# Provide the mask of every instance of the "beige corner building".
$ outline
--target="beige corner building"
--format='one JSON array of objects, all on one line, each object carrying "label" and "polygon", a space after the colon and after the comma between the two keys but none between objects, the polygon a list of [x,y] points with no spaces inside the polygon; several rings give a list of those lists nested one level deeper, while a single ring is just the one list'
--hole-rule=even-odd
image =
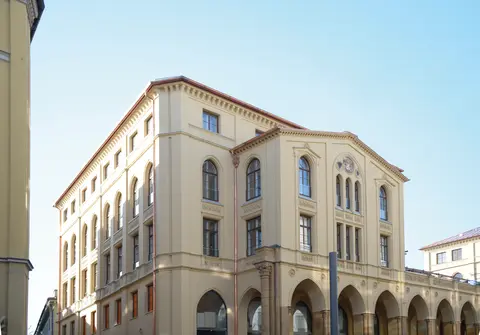
[{"label": "beige corner building", "polygon": [[29,258],[29,187],[30,165],[30,45],[44,8],[44,0],[0,0],[0,324],[1,334],[27,334],[27,312],[29,271],[33,268]]},{"label": "beige corner building", "polygon": [[59,211],[59,334],[159,334],[164,335],[201,334],[329,334],[329,293],[328,252],[338,253],[339,334],[477,335],[478,331],[479,292],[475,286],[404,270],[404,183],[408,181],[402,170],[388,162],[351,132],[330,132],[309,130],[185,77],[174,77],[151,82],[107,138],[55,203]]},{"label": "beige corner building", "polygon": [[439,273],[443,275],[453,277],[457,280],[464,281],[480,281],[480,228],[475,228],[455,235],[447,238],[430,244],[422,248],[424,256],[424,268],[428,271]]}]

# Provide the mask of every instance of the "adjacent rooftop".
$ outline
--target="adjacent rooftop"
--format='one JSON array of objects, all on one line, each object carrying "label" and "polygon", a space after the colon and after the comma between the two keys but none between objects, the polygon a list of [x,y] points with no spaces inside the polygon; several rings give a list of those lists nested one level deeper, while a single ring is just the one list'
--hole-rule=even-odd
[{"label": "adjacent rooftop", "polygon": [[468,231],[455,235],[439,241],[433,243],[423,247],[419,250],[426,250],[441,246],[446,244],[459,242],[462,241],[474,238],[476,238],[480,237],[480,227],[478,227]]}]

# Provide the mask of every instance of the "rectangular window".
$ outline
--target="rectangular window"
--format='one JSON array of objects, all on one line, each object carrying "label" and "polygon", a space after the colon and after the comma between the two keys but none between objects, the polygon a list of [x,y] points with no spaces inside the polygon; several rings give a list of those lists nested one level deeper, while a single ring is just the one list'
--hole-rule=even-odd
[{"label": "rectangular window", "polygon": [[139,265],[139,236],[137,235],[136,234],[133,238],[133,269],[137,268]]},{"label": "rectangular window", "polygon": [[337,258],[340,259],[342,258],[342,253],[341,248],[342,250],[341,235],[341,225],[339,224],[337,224]]},{"label": "rectangular window", "polygon": [[92,311],[91,314],[91,324],[92,334],[96,334],[96,311]]},{"label": "rectangular window", "polygon": [[81,196],[81,200],[83,204],[86,200],[87,192],[87,188],[84,188],[82,191]]},{"label": "rectangular window", "polygon": [[117,249],[117,278],[121,277],[121,276],[123,272],[123,251],[122,246],[119,246]]},{"label": "rectangular window", "polygon": [[136,146],[137,142],[136,144],[137,133],[133,133],[135,134],[131,135],[130,140],[130,152],[133,152],[136,148]]},{"label": "rectangular window", "polygon": [[71,321],[70,324],[70,335],[75,335],[75,321]]},{"label": "rectangular window", "polygon": [[136,291],[132,293],[132,318],[137,318],[138,316],[138,291]]},{"label": "rectangular window", "polygon": [[67,221],[68,217],[68,209],[64,209],[63,214],[63,222]]},{"label": "rectangular window", "polygon": [[115,304],[116,306],[116,325],[120,325],[121,323],[122,314],[121,299],[117,299]]},{"label": "rectangular window", "polygon": [[460,248],[452,250],[452,261],[457,261],[462,259],[462,250],[463,249]]},{"label": "rectangular window", "polygon": [[148,226],[148,258],[147,256],[148,261],[151,261],[153,258],[153,224],[152,224]]},{"label": "rectangular window", "polygon": [[74,214],[75,212],[76,203],[74,199],[71,203],[71,214]]},{"label": "rectangular window", "polygon": [[71,280],[71,305],[75,303],[76,299],[75,292],[76,294],[76,279],[74,276]]},{"label": "rectangular window", "polygon": [[104,306],[104,327],[105,329],[109,329],[109,315],[110,317],[109,312],[109,306],[108,304]]},{"label": "rectangular window", "polygon": [[346,260],[351,260],[350,246],[351,238],[350,240],[351,227],[347,226],[346,229],[346,256],[345,254]]},{"label": "rectangular window", "polygon": [[147,294],[148,292],[147,299],[147,312],[152,312],[153,310],[153,296],[154,292],[153,288],[153,284],[151,284],[147,286]]},{"label": "rectangular window", "polygon": [[93,263],[92,266],[92,287],[94,292],[97,288],[97,272],[98,266],[97,268],[97,263]]},{"label": "rectangular window", "polygon": [[261,135],[264,134],[264,131],[263,131],[256,129],[255,131],[255,135],[256,137]]},{"label": "rectangular window", "polygon": [[388,248],[388,237],[383,235],[381,235],[380,238],[380,256],[381,266],[386,267],[390,266],[389,265]]},{"label": "rectangular window", "polygon": [[62,335],[67,335],[67,325],[62,325]]},{"label": "rectangular window", "polygon": [[97,177],[93,177],[95,178],[92,178],[91,183],[91,193],[95,192],[96,189]]},{"label": "rectangular window", "polygon": [[108,254],[105,256],[106,266],[105,281],[107,285],[110,281],[111,267],[111,261],[110,254]]},{"label": "rectangular window", "polygon": [[311,218],[306,216],[301,215],[300,218],[300,250],[303,251],[310,252],[312,251],[311,238]]},{"label": "rectangular window", "polygon": [[87,335],[87,331],[86,329],[87,327],[86,316],[82,316],[81,321],[82,335]]},{"label": "rectangular window", "polygon": [[260,216],[247,221],[247,256],[250,256],[255,254],[256,249],[261,247],[262,245],[261,219],[261,217]]},{"label": "rectangular window", "polygon": [[145,124],[145,136],[146,136],[153,133],[153,118],[154,117],[150,116],[146,119]]},{"label": "rectangular window", "polygon": [[446,262],[446,252],[440,252],[442,253],[437,253],[436,256],[436,260],[437,264],[441,264]]},{"label": "rectangular window", "polygon": [[204,111],[203,114],[203,128],[206,130],[216,133],[218,133],[218,115],[215,115],[211,113]]},{"label": "rectangular window", "polygon": [[217,257],[219,256],[218,247],[218,221],[207,219],[203,219],[203,254],[207,256]]},{"label": "rectangular window", "polygon": [[117,168],[120,164],[121,166],[121,154],[122,152],[120,148],[119,152],[118,150],[114,157],[114,167]]},{"label": "rectangular window", "polygon": [[62,307],[64,310],[67,306],[68,302],[67,303],[68,291],[68,284],[66,283],[63,284],[62,293]]},{"label": "rectangular window", "polygon": [[360,230],[359,228],[355,228],[355,260],[356,262],[360,262]]},{"label": "rectangular window", "polygon": [[87,289],[87,271],[86,269],[82,271],[82,297],[86,297],[87,295],[88,290]]},{"label": "rectangular window", "polygon": [[103,168],[103,179],[106,180],[108,178],[109,174],[109,168],[110,164],[108,163],[106,163]]}]

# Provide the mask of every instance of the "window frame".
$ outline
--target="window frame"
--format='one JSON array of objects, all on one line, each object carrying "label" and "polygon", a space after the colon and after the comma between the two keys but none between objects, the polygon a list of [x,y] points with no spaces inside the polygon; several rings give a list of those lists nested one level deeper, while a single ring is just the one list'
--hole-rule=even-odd
[{"label": "window frame", "polygon": [[358,213],[360,213],[360,184],[357,180],[354,185],[354,193],[355,211]]},{"label": "window frame", "polygon": [[298,167],[299,177],[298,181],[299,185],[299,195],[305,197],[312,198],[312,188],[311,169],[309,161],[305,156],[303,156],[299,158],[298,163]]},{"label": "window frame", "polygon": [[386,235],[380,235],[380,265],[383,267],[387,267],[387,269],[390,265],[390,262],[388,249],[389,245],[389,237]]},{"label": "window frame", "polygon": [[135,218],[139,216],[140,212],[140,195],[139,182],[138,178],[134,178],[132,185],[132,201],[133,199],[132,208],[132,212],[133,218]]},{"label": "window frame", "polygon": [[139,258],[140,250],[139,241],[139,237],[138,233],[132,237],[133,247],[133,269],[136,269],[139,265]]},{"label": "window frame", "polygon": [[379,189],[379,212],[380,220],[387,221],[388,221],[388,194],[386,189],[384,185],[382,185]]},{"label": "window frame", "polygon": [[203,255],[211,257],[219,257],[219,239],[218,241],[219,235],[219,221],[217,220],[207,218],[203,218]]},{"label": "window frame", "polygon": [[462,260],[462,248],[456,248],[451,251],[452,262],[454,261],[458,261]]},{"label": "window frame", "polygon": [[[246,221],[247,235],[247,249],[246,251],[247,257],[252,256],[256,254],[256,249],[262,247],[263,238],[262,235],[262,229],[261,216],[257,216]],[[255,245],[251,244],[255,241]]]},{"label": "window frame", "polygon": [[124,210],[122,202],[122,195],[120,192],[117,196],[116,201],[116,231],[118,231],[122,229],[123,228],[124,214]]},{"label": "window frame", "polygon": [[136,319],[138,316],[138,290],[131,292],[132,302],[132,319]]},{"label": "window frame", "polygon": [[121,277],[123,274],[123,247],[122,245],[118,245],[120,246],[116,247],[117,259],[117,279]]},{"label": "window frame", "polygon": [[152,261],[153,259],[153,245],[154,241],[153,236],[153,223],[149,225],[148,226],[148,249],[147,258],[148,262]]},{"label": "window frame", "polygon": [[153,312],[154,306],[154,287],[152,282],[151,284],[147,285],[147,313]]},{"label": "window frame", "polygon": [[82,291],[81,293],[81,297],[84,298],[88,295],[88,286],[87,288],[88,272],[86,268],[82,270],[82,274],[81,278],[82,280],[81,287]]},{"label": "window frame", "polygon": [[341,208],[342,206],[342,189],[341,184],[342,186],[342,180],[340,175],[339,173],[336,177],[336,207]]},{"label": "window frame", "polygon": [[104,255],[105,259],[105,263],[106,265],[105,272],[105,283],[108,284],[111,282],[111,255],[112,254],[108,253]]},{"label": "window frame", "polygon": [[92,178],[91,181],[91,193],[93,193],[97,190],[96,189],[97,176],[96,176]]},{"label": "window frame", "polygon": [[446,263],[446,251],[441,252],[437,253],[436,254],[436,264],[442,264]]},{"label": "window frame", "polygon": [[350,178],[347,178],[345,182],[345,208],[349,210],[351,209],[351,194],[350,196],[351,190],[351,182]]},{"label": "window frame", "polygon": [[337,230],[336,232],[337,238],[336,242],[337,246],[337,257],[338,259],[342,259],[342,244],[341,233],[342,225],[339,223],[337,223]]},{"label": "window frame", "polygon": [[91,312],[90,317],[91,321],[90,319],[91,325],[92,335],[96,334],[96,310],[95,310]]},{"label": "window frame", "polygon": [[120,156],[122,152],[122,149],[120,149],[115,153],[114,158],[114,168],[118,168],[120,165]]},{"label": "window frame", "polygon": [[[219,201],[219,178],[218,169],[215,163],[210,159],[204,161],[202,168],[202,195],[204,200],[212,201],[217,202]],[[210,181],[212,184],[214,185],[210,185]]]},{"label": "window frame", "polygon": [[85,203],[87,196],[87,189],[86,187],[82,189],[81,194],[81,200],[82,204]]},{"label": "window frame", "polygon": [[107,304],[103,306],[104,312],[104,329],[109,329],[110,327],[110,321],[109,316],[110,313],[109,308],[109,304]]},{"label": "window frame", "polygon": [[148,194],[147,199],[147,206],[151,206],[153,204],[154,200],[154,174],[153,167],[152,163],[149,167],[147,176],[149,177],[147,179],[148,183],[147,187],[148,186],[147,190]]},{"label": "window frame", "polygon": [[[203,110],[202,119],[202,128],[210,132],[219,134],[220,132],[220,124],[219,119],[220,121],[220,117],[218,114],[205,110]],[[212,123],[211,120],[215,120],[215,124]]]},{"label": "window frame", "polygon": [[106,162],[108,163],[104,164],[103,169],[103,180],[107,180],[109,176],[109,174],[110,162]]},{"label": "window frame", "polygon": [[350,261],[352,260],[351,252],[351,248],[350,244],[351,240],[351,226],[346,225],[345,228],[345,250],[346,248],[345,255],[345,260]]},{"label": "window frame", "polygon": [[356,262],[360,262],[360,232],[361,234],[360,228],[355,228],[355,260]]},{"label": "window frame", "polygon": [[257,198],[261,197],[261,164],[259,158],[253,158],[249,163],[247,167],[246,174],[246,201],[250,201]]},{"label": "window frame", "polygon": [[144,134],[145,137],[153,133],[153,115],[151,114],[145,119],[144,128],[145,129]]},{"label": "window frame", "polygon": [[300,247],[300,251],[304,252],[308,252],[311,253],[312,251],[312,218],[313,217],[302,214],[300,214],[299,223],[300,232],[299,233],[300,241],[299,239]]},{"label": "window frame", "polygon": [[137,147],[137,137],[138,133],[136,130],[131,136],[130,134],[129,141],[129,152],[132,153]]},{"label": "window frame", "polygon": [[121,325],[122,321],[122,307],[121,298],[115,300],[115,317],[116,315],[115,321],[115,325]]}]

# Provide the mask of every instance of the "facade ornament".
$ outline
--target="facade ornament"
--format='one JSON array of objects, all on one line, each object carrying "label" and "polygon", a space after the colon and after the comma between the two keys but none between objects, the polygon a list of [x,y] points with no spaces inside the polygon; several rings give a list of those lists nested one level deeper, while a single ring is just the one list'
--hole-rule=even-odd
[{"label": "facade ornament", "polygon": [[295,269],[294,270],[293,268],[289,270],[289,274],[291,277],[295,276],[295,272],[296,274]]},{"label": "facade ornament", "polygon": [[343,163],[345,167],[346,172],[351,174],[354,170],[355,168],[353,160],[349,157],[345,157],[343,161]]},{"label": "facade ornament", "polygon": [[396,292],[399,292],[399,286],[397,284],[396,288]]},{"label": "facade ornament", "polygon": [[288,315],[291,316],[292,314],[292,310],[293,312],[292,307],[293,306],[287,306],[288,310]]},{"label": "facade ornament", "polygon": [[426,296],[428,297],[429,295],[429,290],[426,290],[425,295]]},{"label": "facade ornament", "polygon": [[339,162],[336,163],[337,169],[340,170],[341,170],[343,163],[339,161]]},{"label": "facade ornament", "polygon": [[323,280],[325,280],[326,276],[324,273],[322,273],[321,278]]},{"label": "facade ornament", "polygon": [[310,149],[310,147],[309,143],[305,143],[304,147],[307,149]]},{"label": "facade ornament", "polygon": [[410,287],[407,286],[406,289],[406,293],[409,293],[410,291]]},{"label": "facade ornament", "polygon": [[373,288],[376,289],[378,285],[378,283],[376,282],[373,283]]},{"label": "facade ornament", "polygon": [[366,285],[366,284],[365,280],[362,280],[361,285],[362,287]]},{"label": "facade ornament", "polygon": [[261,277],[270,276],[273,267],[272,264],[264,262],[263,263],[257,264],[256,267]]},{"label": "facade ornament", "polygon": [[233,154],[232,157],[232,161],[235,168],[238,168],[240,160],[238,155],[237,154]]}]

